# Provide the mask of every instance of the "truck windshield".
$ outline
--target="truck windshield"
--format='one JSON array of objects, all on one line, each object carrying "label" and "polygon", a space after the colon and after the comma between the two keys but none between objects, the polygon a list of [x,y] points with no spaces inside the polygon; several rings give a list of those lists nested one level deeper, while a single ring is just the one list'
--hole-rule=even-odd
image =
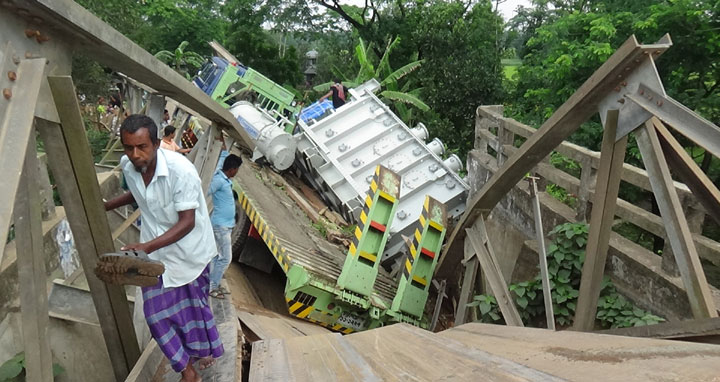
[{"label": "truck windshield", "polygon": [[201,83],[197,84],[204,90],[205,85],[212,82],[212,78],[216,68],[216,64],[210,61],[203,66],[198,75],[197,79]]}]

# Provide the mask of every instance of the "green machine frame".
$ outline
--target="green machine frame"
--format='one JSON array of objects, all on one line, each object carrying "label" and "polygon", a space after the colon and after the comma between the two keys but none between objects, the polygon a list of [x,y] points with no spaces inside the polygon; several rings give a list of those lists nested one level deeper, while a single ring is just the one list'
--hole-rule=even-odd
[{"label": "green machine frame", "polygon": [[243,92],[251,90],[258,94],[257,104],[264,110],[269,112],[276,111],[280,116],[284,116],[286,110],[290,115],[289,119],[290,123],[286,123],[285,131],[291,133],[294,126],[294,121],[299,110],[299,106],[293,106],[294,94],[288,90],[251,68],[247,68],[244,74],[241,76],[237,74],[238,67],[232,65],[228,65],[222,75],[210,97],[228,109],[234,101],[232,100]]}]

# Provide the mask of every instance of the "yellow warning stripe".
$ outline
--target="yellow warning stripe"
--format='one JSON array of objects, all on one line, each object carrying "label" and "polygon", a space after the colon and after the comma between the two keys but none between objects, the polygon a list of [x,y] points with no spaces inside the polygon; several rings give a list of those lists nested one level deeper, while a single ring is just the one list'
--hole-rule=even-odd
[{"label": "yellow warning stripe", "polygon": [[304,318],[308,316],[314,309],[314,307],[312,306],[310,306],[308,307],[297,314],[297,317],[302,318]]},{"label": "yellow warning stripe", "polygon": [[417,243],[419,244],[422,238],[422,236],[419,230],[416,229],[414,233],[414,237]]},{"label": "yellow warning stripe", "polygon": [[394,203],[396,199],[395,197],[382,190],[380,190],[379,195],[390,202],[390,203]]},{"label": "yellow warning stripe", "polygon": [[371,207],[373,203],[372,199],[368,196],[366,196],[365,201],[365,205],[369,208]]},{"label": "yellow warning stripe", "polygon": [[377,192],[378,185],[375,178],[373,178],[370,184],[370,188],[372,191],[373,192]]},{"label": "yellow warning stripe", "polygon": [[359,227],[356,226],[354,233],[356,238],[359,240],[361,239],[362,233],[362,232]]},{"label": "yellow warning stripe", "polygon": [[292,306],[289,307],[289,311],[292,312],[299,308],[303,306],[303,304],[299,302],[295,302]]},{"label": "yellow warning stripe", "polygon": [[367,215],[364,209],[361,212],[360,217],[360,221],[364,224],[366,224],[367,216]]},{"label": "yellow warning stripe", "polygon": [[425,217],[421,214],[419,217],[418,221],[419,221],[421,226],[424,226],[426,221]]},{"label": "yellow warning stripe", "polygon": [[417,250],[414,243],[411,242],[410,245],[410,252],[412,256],[412,257],[414,260],[417,256]]},{"label": "yellow warning stripe", "polygon": [[425,202],[424,200],[423,207],[424,211],[429,212],[429,196],[426,195]]},{"label": "yellow warning stripe", "polygon": [[424,286],[427,286],[427,280],[424,278],[420,277],[416,275],[413,275],[412,278],[412,280],[421,284]]},{"label": "yellow warning stripe", "polygon": [[405,267],[408,273],[412,272],[411,271],[412,265],[409,259],[406,259]]},{"label": "yellow warning stripe", "polygon": [[434,228],[439,231],[443,231],[444,227],[440,224],[432,220],[430,220],[430,226]]},{"label": "yellow warning stripe", "polygon": [[364,251],[360,251],[359,256],[364,258],[374,263],[377,259],[377,256],[368,252]]},{"label": "yellow warning stripe", "polygon": [[353,243],[351,243],[349,249],[349,253],[353,255],[355,254],[357,249],[356,248],[355,244]]}]

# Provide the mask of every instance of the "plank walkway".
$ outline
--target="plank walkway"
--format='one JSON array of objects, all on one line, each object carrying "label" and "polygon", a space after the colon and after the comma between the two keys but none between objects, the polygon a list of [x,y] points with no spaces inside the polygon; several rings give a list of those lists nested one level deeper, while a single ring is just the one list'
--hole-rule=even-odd
[{"label": "plank walkway", "polygon": [[437,334],[405,324],[398,324],[344,336],[335,333],[287,338],[275,338],[253,342],[249,381],[541,381],[720,381],[717,366],[720,361],[720,348],[710,345],[663,340],[634,338],[565,331],[557,332],[541,329],[470,323]]}]

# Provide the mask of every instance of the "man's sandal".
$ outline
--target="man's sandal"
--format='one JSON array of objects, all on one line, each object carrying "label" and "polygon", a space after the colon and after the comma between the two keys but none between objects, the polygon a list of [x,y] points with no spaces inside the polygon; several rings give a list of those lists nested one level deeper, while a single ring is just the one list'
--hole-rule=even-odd
[{"label": "man's sandal", "polygon": [[158,277],[164,273],[165,267],[161,262],[149,259],[147,255],[141,251],[123,251],[116,253],[109,253],[101,255],[96,265],[95,273],[102,281],[112,284],[146,286],[151,286],[156,285],[159,281]]},{"label": "man's sandal", "polygon": [[224,299],[225,298],[224,295],[220,289],[218,289],[220,288],[210,291],[209,295],[214,298],[220,299]]}]

